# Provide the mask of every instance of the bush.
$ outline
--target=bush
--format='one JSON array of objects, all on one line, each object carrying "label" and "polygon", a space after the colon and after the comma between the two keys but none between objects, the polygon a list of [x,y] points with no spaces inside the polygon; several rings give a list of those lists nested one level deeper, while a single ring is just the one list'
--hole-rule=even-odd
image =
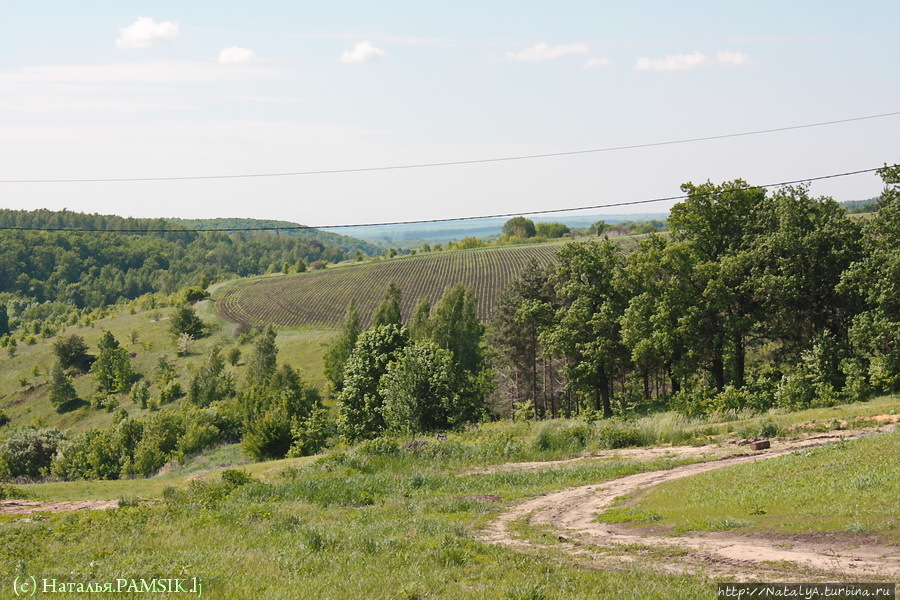
[{"label": "bush", "polygon": [[23,499],[29,496],[21,489],[10,485],[0,484],[0,500],[13,499]]},{"label": "bush", "polygon": [[294,441],[289,451],[288,456],[294,457],[314,455],[327,446],[330,440],[337,435],[337,427],[328,410],[323,408],[315,408],[311,415],[292,430],[292,434]]},{"label": "bush", "polygon": [[221,474],[222,483],[226,483],[234,487],[238,487],[253,482],[254,480],[249,474],[244,471],[236,469],[226,469]]},{"label": "bush", "polygon": [[401,445],[396,439],[388,437],[380,437],[374,439],[368,440],[360,444],[356,450],[358,454],[365,456],[399,456],[401,452]]},{"label": "bush", "polygon": [[586,424],[578,423],[574,424],[557,421],[544,421],[536,426],[534,432],[532,440],[532,449],[542,452],[550,452],[555,451],[568,452],[581,450],[585,448],[591,436],[591,428]]},{"label": "bush", "polygon": [[264,460],[282,458],[287,455],[293,443],[292,428],[291,420],[280,410],[272,408],[249,420],[246,426],[242,443],[244,452],[257,460]]},{"label": "bush", "polygon": [[51,461],[61,444],[65,442],[67,438],[65,433],[55,428],[48,428],[40,429],[31,428],[12,430],[0,444],[0,478],[7,478],[24,477],[35,478],[48,473]]},{"label": "bush", "polygon": [[639,446],[644,445],[645,441],[639,429],[633,424],[615,421],[605,421],[598,425],[596,434],[599,446],[608,449],[615,449]]}]

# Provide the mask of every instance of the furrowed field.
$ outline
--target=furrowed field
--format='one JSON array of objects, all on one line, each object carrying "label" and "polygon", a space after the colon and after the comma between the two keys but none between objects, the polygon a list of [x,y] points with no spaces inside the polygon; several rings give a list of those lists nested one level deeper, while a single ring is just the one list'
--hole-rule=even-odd
[{"label": "furrowed field", "polygon": [[216,311],[227,320],[252,326],[265,326],[269,324],[284,327],[322,326],[329,327],[340,323],[350,298],[355,299],[362,322],[367,325],[385,290],[394,281],[403,292],[401,307],[405,320],[409,317],[419,299],[423,297],[435,304],[447,287],[460,283],[472,288],[478,301],[478,317],[487,321],[493,314],[495,303],[505,286],[519,275],[532,259],[543,265],[553,263],[556,252],[562,247],[558,243],[476,249],[408,257],[382,262],[371,263],[281,277],[243,281],[233,284],[222,292],[216,303]]}]

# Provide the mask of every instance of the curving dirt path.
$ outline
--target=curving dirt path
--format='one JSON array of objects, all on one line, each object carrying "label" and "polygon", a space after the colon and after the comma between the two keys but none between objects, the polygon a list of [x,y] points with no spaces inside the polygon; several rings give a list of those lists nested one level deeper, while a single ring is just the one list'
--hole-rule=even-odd
[{"label": "curving dirt path", "polygon": [[[595,515],[619,497],[669,481],[716,469],[781,455],[843,439],[853,439],[874,429],[850,433],[819,435],[801,441],[773,443],[772,449],[664,470],[631,475],[599,484],[567,489],[523,502],[504,513],[480,533],[481,540],[526,551],[534,551],[549,548],[564,552],[579,563],[606,568],[624,568],[639,561],[671,573],[695,573],[736,581],[760,580],[788,576],[810,581],[877,579],[892,581],[900,580],[900,548],[868,545],[837,544],[833,541],[777,540],[738,535],[733,532],[715,532],[674,537],[640,533],[617,526],[594,521]],[[521,522],[536,526],[547,526],[553,535],[544,534],[545,543],[518,536],[512,529]],[[895,426],[887,426],[876,431],[894,430]]]}]

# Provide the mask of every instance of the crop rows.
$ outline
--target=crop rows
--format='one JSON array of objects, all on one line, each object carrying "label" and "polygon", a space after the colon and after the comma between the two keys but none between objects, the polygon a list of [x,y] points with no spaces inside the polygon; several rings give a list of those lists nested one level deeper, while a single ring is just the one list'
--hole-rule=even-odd
[{"label": "crop rows", "polygon": [[425,297],[434,305],[447,288],[460,283],[472,288],[477,299],[479,319],[486,321],[491,318],[498,298],[503,289],[523,271],[533,258],[540,264],[551,264],[560,245],[532,245],[488,248],[423,255],[274,278],[239,282],[228,288],[216,302],[216,311],[227,320],[256,327],[271,324],[287,327],[313,326],[320,327],[333,327],[340,323],[350,300],[354,298],[363,324],[367,325],[390,282],[395,282],[402,291],[401,309],[405,318],[409,317],[419,299]]}]

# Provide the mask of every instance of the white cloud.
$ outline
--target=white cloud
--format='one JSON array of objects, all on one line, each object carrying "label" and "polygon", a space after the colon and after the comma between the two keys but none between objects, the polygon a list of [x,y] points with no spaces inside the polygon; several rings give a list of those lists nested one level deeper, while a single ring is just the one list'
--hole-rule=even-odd
[{"label": "white cloud", "polygon": [[708,57],[700,52],[696,52],[692,54],[681,54],[667,55],[662,59],[639,58],[635,66],[636,70],[650,70],[669,71],[686,70],[711,64],[712,60]]},{"label": "white cloud", "polygon": [[590,50],[588,46],[584,44],[577,44],[559,45],[551,46],[545,43],[539,43],[529,48],[516,53],[510,52],[505,53],[506,60],[525,61],[539,61],[556,59],[569,54],[580,54],[585,55],[590,54]]},{"label": "white cloud", "polygon": [[148,17],[140,17],[131,25],[121,28],[119,37],[116,41],[116,47],[121,49],[134,48],[146,48],[179,37],[180,33],[179,24],[169,21],[158,23]]},{"label": "white cloud", "polygon": [[612,62],[609,58],[603,57],[595,57],[590,59],[585,63],[584,67],[589,69],[594,68],[607,68],[612,66]]},{"label": "white cloud", "polygon": [[700,52],[695,52],[691,54],[681,54],[667,55],[662,59],[639,58],[635,66],[636,70],[678,71],[710,66],[729,67],[737,67],[758,64],[745,54],[734,52],[718,52],[715,59],[711,58]]},{"label": "white cloud", "polygon": [[758,63],[753,60],[747,55],[743,53],[733,52],[719,52],[716,56],[719,65],[727,67],[734,67],[754,65]]},{"label": "white cloud", "polygon": [[251,50],[246,48],[235,46],[221,50],[218,56],[218,64],[223,66],[230,65],[238,65],[247,64],[253,62],[257,59],[257,55]]},{"label": "white cloud", "polygon": [[386,57],[387,53],[371,44],[369,41],[363,41],[355,44],[352,50],[348,50],[343,52],[340,59],[342,63],[348,64],[368,62]]}]

